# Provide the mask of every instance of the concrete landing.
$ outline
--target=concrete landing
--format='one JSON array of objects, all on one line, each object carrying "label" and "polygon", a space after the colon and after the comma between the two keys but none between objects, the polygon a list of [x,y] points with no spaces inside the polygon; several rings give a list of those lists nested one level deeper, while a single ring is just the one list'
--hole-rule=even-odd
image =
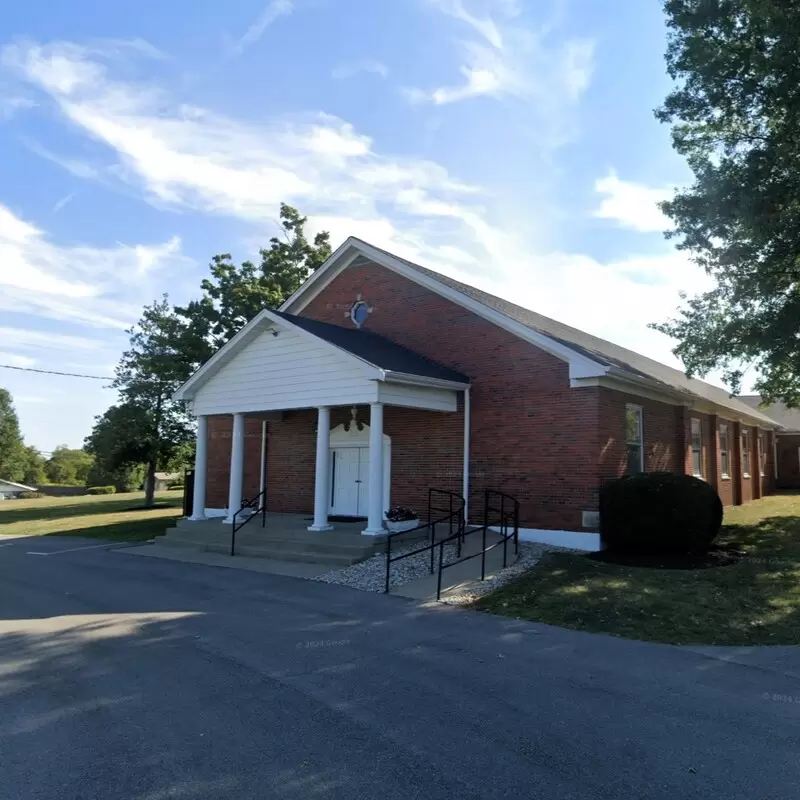
[{"label": "concrete landing", "polygon": [[[281,562],[300,562],[327,566],[327,568],[345,567],[369,558],[384,547],[385,537],[362,535],[363,522],[336,523],[331,531],[315,532],[307,530],[310,520],[304,514],[267,514],[266,523],[262,528],[260,514],[236,532],[236,556],[260,558]],[[175,528],[169,530],[159,544],[169,547],[226,555],[230,553],[232,526],[219,519],[196,521],[181,519]]]}]

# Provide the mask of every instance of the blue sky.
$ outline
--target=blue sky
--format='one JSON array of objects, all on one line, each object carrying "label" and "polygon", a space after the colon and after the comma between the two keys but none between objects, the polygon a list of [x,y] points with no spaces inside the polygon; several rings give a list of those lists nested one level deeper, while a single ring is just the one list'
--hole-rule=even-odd
[{"label": "blue sky", "polygon": [[[367,0],[142,0],[135,4],[33,0],[6,8],[0,20],[0,364],[110,375],[141,306],[166,292],[177,302],[195,295],[211,255],[230,251],[238,261],[253,256],[275,231],[278,203],[285,200],[309,216],[314,229],[330,229],[335,246],[351,233],[482,288],[674,365],[670,340],[645,326],[673,314],[680,290],[702,290],[707,280],[662,237],[667,223],[654,204],[690,177],[652,113],[670,87],[662,62],[666,31],[658,3],[635,0],[403,0],[385,4]],[[96,416],[115,399],[104,383],[0,369],[0,383],[13,393],[26,440],[46,451],[61,443],[79,446]]]}]

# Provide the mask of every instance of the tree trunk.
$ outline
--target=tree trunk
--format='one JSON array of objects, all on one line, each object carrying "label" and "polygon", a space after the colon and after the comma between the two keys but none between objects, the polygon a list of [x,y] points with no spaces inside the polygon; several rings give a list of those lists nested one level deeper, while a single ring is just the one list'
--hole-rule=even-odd
[{"label": "tree trunk", "polygon": [[152,508],[154,505],[155,481],[155,475],[157,466],[155,460],[151,460],[148,464],[145,493],[145,508]]}]

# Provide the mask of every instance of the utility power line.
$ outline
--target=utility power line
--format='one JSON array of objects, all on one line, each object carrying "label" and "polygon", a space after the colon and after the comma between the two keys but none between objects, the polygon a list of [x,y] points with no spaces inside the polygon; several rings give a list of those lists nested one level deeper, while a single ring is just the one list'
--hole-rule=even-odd
[{"label": "utility power line", "polygon": [[43,374],[56,375],[89,379],[100,380],[114,380],[114,378],[102,376],[64,372],[31,368],[15,366],[6,364],[0,364],[0,368]]}]

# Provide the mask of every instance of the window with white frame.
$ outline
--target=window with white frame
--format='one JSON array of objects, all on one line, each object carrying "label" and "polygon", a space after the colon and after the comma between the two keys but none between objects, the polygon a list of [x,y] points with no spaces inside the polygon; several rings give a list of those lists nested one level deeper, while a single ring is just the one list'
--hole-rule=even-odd
[{"label": "window with white frame", "polygon": [[750,477],[750,438],[748,429],[741,432],[741,447],[742,469],[742,473],[743,477]]},{"label": "window with white frame", "polygon": [[629,404],[626,407],[626,433],[627,455],[627,474],[636,474],[644,471],[643,444],[643,430],[642,407]]},{"label": "window with white frame", "polygon": [[759,458],[759,466],[760,474],[762,477],[766,475],[767,460],[767,437],[765,432],[759,432],[758,436]]},{"label": "window with white frame", "polygon": [[698,477],[703,477],[702,462],[702,423],[700,419],[696,418],[691,418],[691,437],[692,459],[692,474]]},{"label": "window with white frame", "polygon": [[721,464],[721,476],[724,478],[730,478],[730,455],[729,432],[729,428],[727,424],[720,424],[719,429],[720,454]]}]

